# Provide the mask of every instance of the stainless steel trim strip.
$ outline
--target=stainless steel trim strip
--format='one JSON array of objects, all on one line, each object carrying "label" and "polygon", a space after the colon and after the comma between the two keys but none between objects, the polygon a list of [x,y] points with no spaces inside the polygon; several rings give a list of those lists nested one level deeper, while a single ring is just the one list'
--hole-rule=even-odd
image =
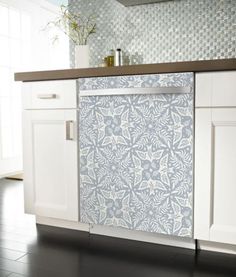
[{"label": "stainless steel trim strip", "polygon": [[84,90],[80,90],[79,93],[80,96],[95,96],[124,95],[135,95],[162,94],[189,94],[193,92],[192,87],[188,86],[190,87],[164,87],[144,88],[125,88],[105,89]]}]

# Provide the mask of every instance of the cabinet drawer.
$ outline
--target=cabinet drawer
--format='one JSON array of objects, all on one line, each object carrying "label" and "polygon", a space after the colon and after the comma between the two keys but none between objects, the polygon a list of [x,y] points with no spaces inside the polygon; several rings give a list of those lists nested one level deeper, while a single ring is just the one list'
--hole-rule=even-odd
[{"label": "cabinet drawer", "polygon": [[200,73],[196,74],[196,107],[236,107],[236,71],[228,71],[226,72],[218,72]]},{"label": "cabinet drawer", "polygon": [[59,81],[49,81],[33,82],[29,82],[23,83],[22,95],[23,99],[23,109],[59,109],[72,108],[76,108],[77,104],[76,89],[76,80],[61,80]]}]

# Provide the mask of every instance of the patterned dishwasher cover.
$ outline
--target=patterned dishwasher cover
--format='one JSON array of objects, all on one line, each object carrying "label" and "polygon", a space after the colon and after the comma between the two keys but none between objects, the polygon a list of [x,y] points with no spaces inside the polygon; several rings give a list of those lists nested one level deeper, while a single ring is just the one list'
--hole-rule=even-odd
[{"label": "patterned dishwasher cover", "polygon": [[[132,76],[85,78],[79,80],[80,99],[79,120],[80,172],[80,222],[103,225],[116,226],[136,230],[186,237],[192,237],[193,213],[192,203],[193,189],[193,119],[194,77],[193,73],[177,73],[173,74],[163,74]],[[167,93],[165,87],[184,87],[189,89],[189,93]],[[139,92],[144,88],[162,88],[163,86],[163,93],[144,94]],[[90,91],[99,92],[104,91],[104,95],[93,96]],[[113,91],[123,91],[124,95],[117,94],[106,95]],[[126,94],[127,88],[132,88],[132,93]]]}]

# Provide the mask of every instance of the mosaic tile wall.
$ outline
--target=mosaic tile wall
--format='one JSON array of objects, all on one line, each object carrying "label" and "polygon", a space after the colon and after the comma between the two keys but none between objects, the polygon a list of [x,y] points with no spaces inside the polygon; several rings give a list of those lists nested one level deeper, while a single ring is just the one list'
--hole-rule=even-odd
[{"label": "mosaic tile wall", "polygon": [[[167,2],[131,7],[125,7],[114,0],[69,0],[72,11],[78,11],[88,14],[94,13],[97,17],[97,33],[91,38],[89,42],[91,54],[90,62],[91,66],[96,66],[101,63],[103,57],[107,55],[109,49],[116,48],[122,48],[125,52],[132,64],[139,63],[152,63],[191,60],[209,59],[236,58],[236,0],[178,0]],[[74,50],[71,44],[71,67],[74,63]]]}]

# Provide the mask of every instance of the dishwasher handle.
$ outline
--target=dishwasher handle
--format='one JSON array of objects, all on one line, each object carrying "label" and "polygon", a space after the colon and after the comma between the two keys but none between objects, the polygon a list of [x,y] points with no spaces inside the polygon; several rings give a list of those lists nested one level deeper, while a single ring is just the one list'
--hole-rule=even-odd
[{"label": "dishwasher handle", "polygon": [[123,95],[140,95],[161,94],[191,94],[192,92],[192,87],[190,86],[185,87],[183,86],[181,87],[169,86],[167,87],[161,87],[137,88],[132,87],[132,88],[114,88],[105,89],[107,88],[102,89],[86,90],[80,90],[79,95],[84,97],[85,96],[102,96]]}]

